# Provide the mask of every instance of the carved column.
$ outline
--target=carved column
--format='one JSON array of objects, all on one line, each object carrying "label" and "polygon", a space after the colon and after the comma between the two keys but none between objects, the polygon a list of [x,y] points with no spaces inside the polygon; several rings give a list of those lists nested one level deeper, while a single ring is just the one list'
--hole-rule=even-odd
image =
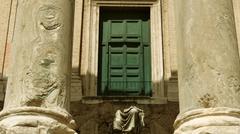
[{"label": "carved column", "polygon": [[75,123],[71,116],[67,111],[69,107],[69,94],[70,86],[71,64],[71,57],[73,17],[73,1],[69,0],[18,0],[18,4],[14,34],[11,75],[8,80],[8,84],[5,101],[4,108],[0,115],[0,133],[13,134],[75,134]]},{"label": "carved column", "polygon": [[240,62],[237,45],[237,39],[235,27],[232,0],[182,0],[176,2],[175,6],[177,15],[177,23],[178,31],[177,35],[178,43],[179,81],[180,113],[175,122],[175,134],[240,134]]}]

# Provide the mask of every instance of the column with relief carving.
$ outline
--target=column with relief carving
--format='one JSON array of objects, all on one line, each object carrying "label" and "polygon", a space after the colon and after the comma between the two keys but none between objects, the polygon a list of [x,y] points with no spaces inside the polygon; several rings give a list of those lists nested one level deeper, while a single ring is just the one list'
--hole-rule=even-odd
[{"label": "column with relief carving", "polygon": [[74,0],[18,0],[16,19],[13,44],[12,60],[11,75],[9,76],[6,94],[3,111],[0,112],[0,133],[13,134],[76,134],[75,129],[76,125],[70,114],[67,111],[69,108],[70,78],[71,74],[71,60],[72,38]]},{"label": "column with relief carving", "polygon": [[182,0],[180,1],[176,1],[175,5],[177,20],[178,61],[179,77],[179,89],[180,113],[177,118],[174,125],[176,134],[240,134],[240,62],[238,50],[236,30],[234,20],[234,16],[232,0]]}]

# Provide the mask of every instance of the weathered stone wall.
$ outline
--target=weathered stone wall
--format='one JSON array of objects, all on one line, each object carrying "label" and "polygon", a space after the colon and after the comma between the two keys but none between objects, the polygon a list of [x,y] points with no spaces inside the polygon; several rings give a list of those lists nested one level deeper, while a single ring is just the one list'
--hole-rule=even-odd
[{"label": "weathered stone wall", "polygon": [[[7,78],[8,74],[9,64],[10,55],[11,55],[12,38],[14,34],[13,32],[16,12],[17,0],[0,0],[1,4],[0,5],[0,10],[1,14],[0,19],[0,80],[0,93],[3,97],[3,92],[5,86],[2,84],[6,83]],[[165,70],[164,75],[169,79],[169,70],[175,71],[171,73],[177,73],[176,59],[175,44],[176,46],[175,38],[174,33],[175,35],[175,27],[174,23],[167,23],[170,22],[174,22],[174,16],[173,12],[168,12],[168,10],[172,10],[173,6],[173,0],[163,0],[163,6],[168,6],[162,9],[164,18],[163,19],[164,23],[163,24],[163,28],[165,32],[163,35],[165,43],[164,46],[164,58],[168,60],[164,60],[164,66]],[[72,61],[73,74],[72,87],[73,95],[72,99],[75,101],[77,100],[81,100],[81,93],[80,84],[81,86],[79,74],[80,66],[80,54],[82,31],[81,32],[82,24],[82,16],[81,12],[83,11],[82,7],[84,2],[81,0],[75,0],[75,17],[73,43]],[[239,26],[240,15],[238,12],[240,9],[240,0],[233,0],[234,4],[235,17],[236,25],[236,29],[238,34],[238,38],[240,38],[240,24]],[[172,90],[170,94],[176,95],[176,90]],[[2,100],[2,97],[0,97],[0,100]],[[238,47],[240,44],[238,42]],[[237,40],[240,42],[240,39]]]},{"label": "weathered stone wall", "polygon": [[[71,101],[71,113],[76,121],[79,127],[79,131],[83,134],[106,134],[111,132],[111,124],[113,120],[114,115],[117,109],[122,109],[127,108],[131,105],[135,105],[144,110],[145,112],[145,120],[146,126],[143,130],[142,134],[169,134],[173,133],[173,128],[172,126],[178,112],[178,103],[170,103],[163,105],[139,105],[134,103],[116,102],[106,102],[99,104],[85,104],[80,101],[82,96],[81,85],[81,81],[79,75],[80,50],[81,36],[81,26],[82,17],[80,12],[82,11],[82,0],[76,0],[76,11],[75,18],[74,31],[73,54],[73,63],[72,65],[73,69],[71,87]],[[0,19],[0,100],[4,99],[4,90],[6,87],[6,79],[8,75],[8,68],[9,56],[11,48],[11,41],[13,34],[15,15],[15,9],[17,0],[13,0],[11,5],[11,0],[0,0],[0,10],[1,14]],[[237,26],[238,38],[240,38],[239,20],[240,16],[238,12],[240,9],[240,0],[232,0],[236,3],[234,5],[236,25]],[[168,95],[174,93],[178,90],[169,90],[177,88],[176,83],[177,81],[174,82],[170,81],[168,85]],[[167,34],[173,35],[171,34],[175,32],[173,27],[170,23],[169,26],[172,31]],[[168,43],[174,42],[174,37],[170,37]],[[177,96],[172,98],[167,99],[176,101]],[[175,66],[175,70],[177,73],[177,69],[173,61],[173,69]],[[0,105],[2,107],[3,102],[1,100]],[[10,9],[12,6],[11,15],[10,13]],[[172,1],[170,0],[170,6]],[[170,45],[169,49],[172,49]],[[171,14],[165,14],[168,15],[173,15]],[[7,29],[9,31],[7,34]],[[237,45],[240,46],[240,43]],[[174,56],[176,53],[173,53]]]},{"label": "weathered stone wall", "polygon": [[[72,115],[78,126],[78,133],[81,134],[112,134],[112,125],[115,113],[118,109],[122,110],[131,106],[132,105],[136,106],[144,110],[145,116],[145,126],[142,130],[142,134],[172,134],[174,130],[173,127],[173,123],[176,118],[177,115],[179,110],[178,107],[178,103],[172,102],[167,103],[169,104],[161,105],[139,105],[135,103],[114,102],[106,102],[99,104],[83,104],[83,103],[79,101],[77,102],[71,102],[71,109],[70,114]],[[0,110],[1,110],[3,106],[3,102],[0,102]]]},{"label": "weathered stone wall", "polygon": [[117,102],[106,102],[99,104],[84,104],[80,102],[72,102],[71,105],[71,113],[74,117],[75,120],[79,126],[79,130],[81,134],[111,134],[112,129],[112,125],[115,113],[118,109],[122,110],[131,106],[132,105],[136,106],[144,110],[145,116],[145,125],[146,125],[142,130],[141,134],[172,134],[173,132],[173,123],[178,113],[178,103],[170,103],[163,105],[139,105],[135,103]]}]

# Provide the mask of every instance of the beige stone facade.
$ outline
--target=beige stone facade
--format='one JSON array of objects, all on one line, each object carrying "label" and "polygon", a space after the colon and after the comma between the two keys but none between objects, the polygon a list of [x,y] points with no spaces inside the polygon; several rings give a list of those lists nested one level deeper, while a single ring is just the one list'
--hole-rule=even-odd
[{"label": "beige stone facade", "polygon": [[[72,121],[75,120],[77,125],[76,132],[83,134],[107,134],[112,132],[112,126],[114,115],[117,110],[126,108],[132,105],[140,107],[146,113],[145,120],[146,125],[140,134],[169,134],[174,133],[174,126],[177,134],[198,133],[205,132],[221,134],[225,128],[234,130],[225,133],[240,133],[239,108],[240,97],[239,93],[228,92],[229,88],[232,91],[239,90],[239,85],[240,25],[240,0],[201,0],[197,2],[193,0],[184,0],[180,1],[170,0],[71,0],[74,5],[74,13],[73,22],[64,22],[68,26],[73,28],[73,34],[68,41],[72,40],[72,61],[67,63],[72,64],[71,75],[71,88],[65,88],[71,94],[66,96],[66,100],[70,105],[70,109],[66,106],[61,106],[69,112],[71,117],[67,112],[45,111],[41,109],[27,109],[30,111],[36,111],[44,113],[51,113],[48,119],[41,117],[35,120],[48,120],[55,123],[52,117],[59,116],[63,116]],[[125,96],[117,97],[112,96],[106,97],[98,96],[97,91],[98,76],[99,30],[100,7],[146,7],[150,9],[151,43],[151,71],[153,89],[151,97],[129,97]],[[12,67],[16,55],[15,44],[21,42],[15,38],[26,38],[34,36],[31,30],[26,31],[23,35],[16,30],[20,25],[24,27],[24,23],[15,22],[25,15],[19,16],[21,5],[19,2],[27,2],[24,0],[0,0],[0,82],[0,99],[3,105],[5,97],[8,101],[15,97],[10,96],[12,92],[5,96],[7,85],[12,86],[9,82],[11,79],[13,68],[15,68],[15,73],[23,67],[23,63]],[[220,126],[224,125],[211,120],[216,120],[212,115],[223,114],[218,119],[226,120],[230,123],[223,127],[219,127],[218,129],[209,127],[209,125]],[[75,125],[65,123],[64,125],[60,125],[62,129],[69,129],[69,133],[73,133],[72,129]],[[16,102],[12,104],[5,103],[4,107],[11,106],[19,106]],[[222,88],[222,95],[215,95],[219,88]],[[218,30],[212,26],[219,24]],[[30,51],[31,48],[25,46],[26,51]],[[19,120],[24,119],[24,116],[18,116]],[[41,133],[37,130],[33,130],[32,133]],[[23,43],[18,49],[24,48]],[[41,0],[40,5],[47,0]],[[214,108],[209,111],[204,108]],[[30,20],[27,24],[33,25]],[[218,31],[219,29],[221,34],[216,35]],[[194,130],[185,130],[189,127]],[[57,0],[51,0],[57,4]],[[25,64],[31,64],[30,60]],[[211,102],[204,102],[209,99]],[[20,51],[17,56],[21,56]],[[213,57],[218,57],[212,61]],[[28,119],[35,118],[29,116]],[[10,118],[9,122],[15,118]],[[205,44],[214,44],[209,46]],[[218,104],[215,102],[221,100]]]}]

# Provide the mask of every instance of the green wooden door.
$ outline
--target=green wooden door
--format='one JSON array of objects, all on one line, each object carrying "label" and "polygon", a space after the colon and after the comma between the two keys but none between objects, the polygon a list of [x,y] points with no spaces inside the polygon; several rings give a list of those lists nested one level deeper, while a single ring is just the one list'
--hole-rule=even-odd
[{"label": "green wooden door", "polygon": [[128,15],[123,17],[119,13],[117,17],[107,14],[102,22],[102,35],[100,47],[101,54],[100,59],[101,64],[100,90],[102,95],[149,95],[151,90],[151,81],[150,61],[150,52],[149,45],[150,47],[149,30],[149,20],[141,17],[132,17]]}]

